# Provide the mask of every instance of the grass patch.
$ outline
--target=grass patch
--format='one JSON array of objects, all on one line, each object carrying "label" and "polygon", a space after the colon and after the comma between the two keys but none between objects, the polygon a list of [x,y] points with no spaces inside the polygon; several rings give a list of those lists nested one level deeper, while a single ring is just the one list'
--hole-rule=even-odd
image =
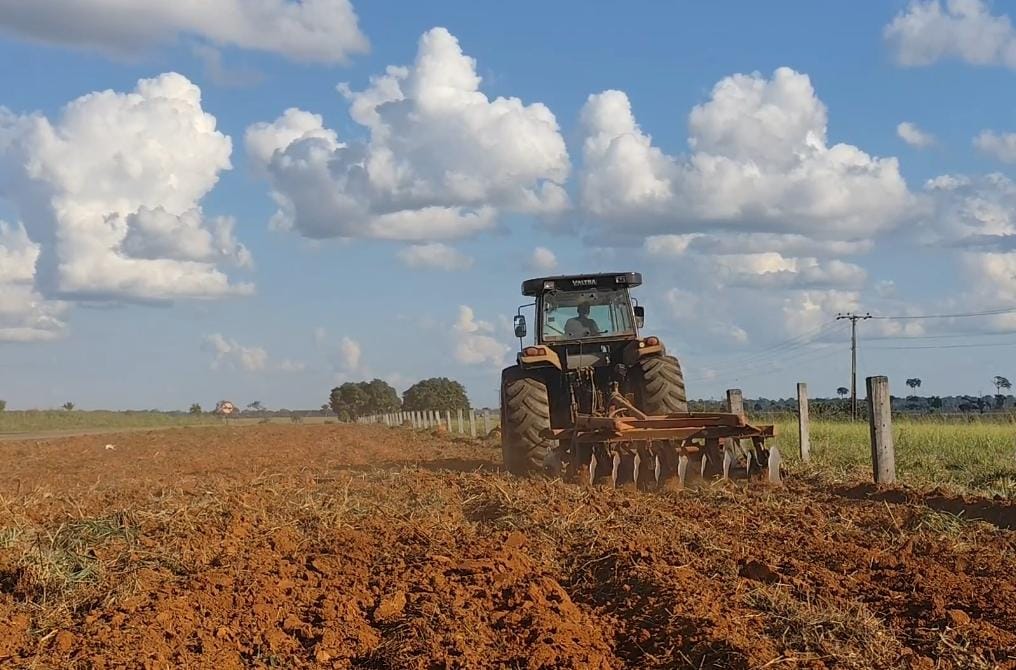
[{"label": "grass patch", "polygon": [[121,547],[134,543],[136,533],[127,513],[118,513],[107,517],[72,520],[64,523],[53,531],[39,530],[31,534],[20,530],[6,529],[0,540],[6,539],[6,549],[15,551],[7,581],[15,595],[30,601],[43,604],[55,599],[62,599],[80,585],[98,582],[115,562],[104,550],[107,544],[119,543]]},{"label": "grass patch", "polygon": [[172,426],[214,424],[220,421],[218,417],[207,415],[174,414],[154,411],[111,411],[101,410],[91,411],[39,410],[7,410],[0,413],[0,433],[14,433],[57,430],[167,427]]},{"label": "grass patch", "polygon": [[835,662],[836,667],[851,668],[893,667],[902,650],[902,645],[878,618],[863,603],[856,601],[827,601],[820,598],[801,600],[792,595],[786,586],[766,586],[748,593],[744,598],[745,604],[765,614],[763,622],[772,637],[781,641],[785,648],[802,655],[793,660],[815,659]]},{"label": "grass patch", "polygon": [[[997,495],[1010,499],[1016,498],[1016,432],[1011,424],[982,422],[950,423],[905,419],[897,419],[893,425],[898,478],[901,482],[920,487],[942,486],[960,491],[992,496]],[[869,429],[866,422],[820,421],[811,422],[812,468],[817,473],[841,479],[870,478],[871,466]],[[798,460],[799,444],[797,423],[795,418],[781,418],[776,421],[778,433],[776,443],[784,457],[796,467],[804,467]]]}]

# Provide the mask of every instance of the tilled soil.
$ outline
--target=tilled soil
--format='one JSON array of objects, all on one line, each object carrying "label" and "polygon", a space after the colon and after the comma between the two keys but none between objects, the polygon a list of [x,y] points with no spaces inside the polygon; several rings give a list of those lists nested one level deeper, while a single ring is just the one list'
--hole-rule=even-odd
[{"label": "tilled soil", "polygon": [[862,485],[832,487],[790,478],[785,488],[720,484],[690,491],[593,488],[542,479],[519,480],[503,474],[495,445],[400,429],[347,425],[262,426],[239,428],[195,428],[0,444],[0,667],[71,668],[736,668],[1016,668],[1016,508],[1001,500],[956,500],[938,492],[876,491]]}]

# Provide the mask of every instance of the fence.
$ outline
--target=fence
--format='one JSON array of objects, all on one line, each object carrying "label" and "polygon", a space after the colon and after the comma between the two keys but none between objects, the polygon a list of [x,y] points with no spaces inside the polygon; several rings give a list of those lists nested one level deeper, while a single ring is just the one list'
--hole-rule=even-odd
[{"label": "fence", "polygon": [[443,426],[452,434],[467,435],[471,437],[486,436],[500,423],[498,413],[487,410],[459,410],[455,412],[434,410],[394,412],[360,417],[356,422],[363,424],[378,424],[391,427],[408,425],[413,428],[426,429]]}]

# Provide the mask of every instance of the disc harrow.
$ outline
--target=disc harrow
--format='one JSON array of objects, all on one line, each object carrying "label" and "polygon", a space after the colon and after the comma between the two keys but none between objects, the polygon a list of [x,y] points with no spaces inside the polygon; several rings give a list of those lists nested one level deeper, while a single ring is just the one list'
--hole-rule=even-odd
[{"label": "disc harrow", "polygon": [[638,486],[650,480],[659,488],[669,476],[674,476],[681,487],[687,485],[691,460],[698,459],[698,474],[701,479],[734,479],[761,480],[781,484],[781,457],[777,448],[766,444],[766,440],[775,437],[775,426],[749,424],[744,416],[734,413],[690,412],[661,415],[646,415],[615,389],[610,396],[606,412],[601,414],[576,414],[571,428],[547,429],[545,437],[556,440],[558,446],[548,451],[544,465],[549,474],[575,479],[583,476],[590,485],[608,474],[613,487],[632,480]]}]

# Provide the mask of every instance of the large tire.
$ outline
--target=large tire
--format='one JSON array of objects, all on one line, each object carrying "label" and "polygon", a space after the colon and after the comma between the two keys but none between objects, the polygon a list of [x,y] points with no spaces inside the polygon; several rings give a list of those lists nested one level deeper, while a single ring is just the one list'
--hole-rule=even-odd
[{"label": "large tire", "polygon": [[554,441],[545,437],[542,432],[551,428],[550,404],[546,385],[539,378],[517,369],[505,375],[502,382],[502,423],[501,431],[503,462],[510,473],[517,475],[526,475],[543,471],[546,456],[554,446]]},{"label": "large tire", "polygon": [[680,364],[676,357],[661,355],[651,355],[642,358],[639,362],[637,378],[639,407],[646,414],[657,415],[689,412],[685,384]]}]

